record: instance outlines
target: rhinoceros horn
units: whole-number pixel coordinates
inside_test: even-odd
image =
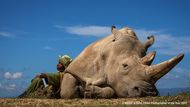
[[[156,53],[157,52],[153,51],[151,52],[142,58],[141,59],[142,64],[147,65],[151,65],[151,64],[155,57]]]
[[[149,66],[148,70],[146,72],[150,77],[151,75],[152,80],[153,78],[153,83],[154,83],[159,79],[166,74],[177,64],[183,59],[184,55],[185,54],[179,54],[179,55],[172,58],[168,60],[161,63],[155,65]]]

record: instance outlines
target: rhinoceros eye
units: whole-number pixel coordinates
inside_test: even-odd
[[[125,68],[128,67],[128,64],[123,64],[121,65]]]

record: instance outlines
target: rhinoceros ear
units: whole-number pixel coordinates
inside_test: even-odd
[[[154,36],[152,35],[146,38],[148,39],[144,44],[146,51],[152,44],[153,46],[153,44],[155,40]]]
[[[142,64],[147,65],[151,65],[151,64],[155,57],[156,53],[157,52],[153,51],[151,52],[142,58],[141,59]]]
[[[114,41],[122,35],[122,33],[118,30],[117,30],[115,26],[112,26],[111,30],[114,36],[113,41]]]

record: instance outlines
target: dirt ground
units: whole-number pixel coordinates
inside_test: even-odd
[[[160,97],[153,97],[135,98],[127,98],[109,99],[38,99],[26,98],[22,99],[14,98],[0,98],[0,107],[60,107],[67,106],[72,107],[77,106],[84,107],[93,106],[102,107],[119,106],[123,106],[140,105],[149,105],[144,107],[156,107],[151,105],[164,105],[177,107],[182,105],[184,107],[190,107],[190,94],[185,94],[187,95],[170,96]]]

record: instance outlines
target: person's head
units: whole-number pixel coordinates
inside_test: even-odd
[[[58,71],[63,72],[68,66],[72,61],[72,59],[67,55],[62,55],[64,56],[59,56],[58,64],[57,65],[57,69]]]

